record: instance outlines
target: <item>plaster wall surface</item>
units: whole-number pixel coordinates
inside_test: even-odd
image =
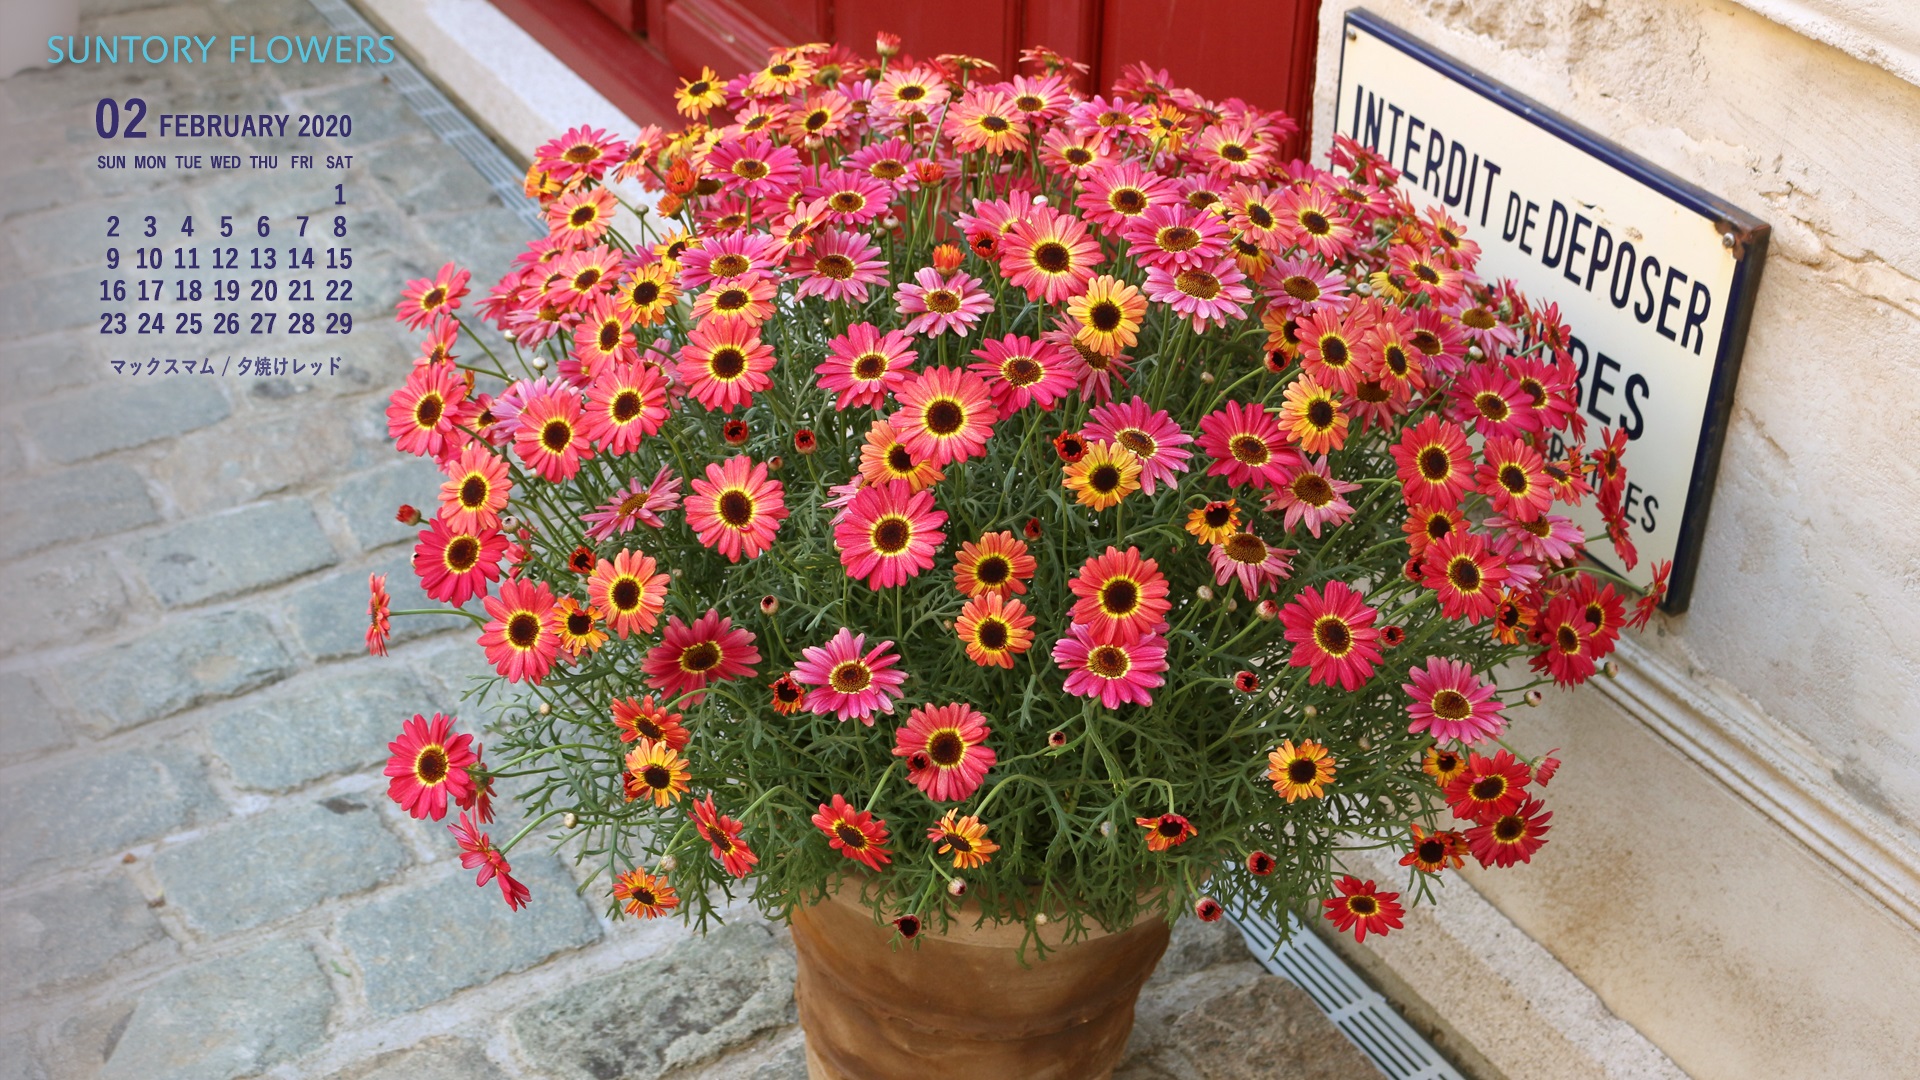
[[[1920,850],[1920,461],[1911,452],[1920,430],[1920,186],[1920,87],[1897,74],[1898,63],[1815,40],[1753,11],[1766,5],[1697,0],[1370,0],[1366,7],[1424,40],[1772,224],[1772,245],[1749,336],[1690,612],[1657,621],[1642,643],[1708,695],[1775,724],[1807,766],[1816,793]],[[1594,692],[1557,696],[1515,728],[1529,750],[1566,746],[1570,780],[1555,780],[1556,841],[1536,867],[1475,878],[1483,891],[1694,1076],[1817,1075],[1913,1076],[1920,1039],[1894,1019],[1920,1005],[1913,972],[1920,937],[1779,827]],[[1331,132],[1344,0],[1323,7],[1316,131]],[[1886,49],[1902,48],[1913,19],[1875,7],[1885,25]]]

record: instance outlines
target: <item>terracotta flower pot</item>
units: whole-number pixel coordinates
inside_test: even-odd
[[[796,996],[806,1040],[809,1080],[1105,1080],[1118,1062],[1132,1028],[1135,1000],[1168,944],[1170,927],[1151,913],[1123,932],[1094,934],[1023,966],[1018,955],[1025,928],[1018,924],[987,924],[975,929],[965,911],[945,935],[923,931],[918,946],[893,947],[894,927],[876,923],[870,909],[837,892],[821,903],[794,911],[790,925],[798,956]]]

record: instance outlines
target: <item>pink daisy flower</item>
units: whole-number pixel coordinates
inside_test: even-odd
[[[895,669],[900,660],[891,641],[882,641],[866,652],[866,636],[842,627],[826,645],[803,648],[801,661],[793,667],[792,678],[809,688],[804,705],[814,714],[833,713],[838,720],[859,719],[871,727],[875,711],[890,713],[907,672]]]
[[[792,270],[800,279],[794,295],[801,297],[817,296],[825,299],[864,303],[870,296],[870,286],[887,282],[887,265],[879,248],[864,234],[827,230],[814,235],[809,253],[796,260]]]
[[[903,139],[897,137],[868,144],[846,157],[843,162],[846,168],[860,171],[873,178],[881,181],[900,191],[914,190],[918,186],[912,175],[911,166],[916,157],[914,148]]]
[[[411,330],[418,331],[434,319],[449,315],[461,306],[460,301],[468,292],[467,284],[471,274],[448,261],[431,279],[415,279],[407,282],[396,308],[397,318]]]
[[[753,394],[771,387],[772,381],[768,374],[776,363],[772,347],[761,340],[757,328],[741,320],[722,320],[701,323],[690,333],[688,345],[681,347],[678,374],[688,393],[709,410],[730,413],[736,406],[744,407],[750,404]]]
[[[967,369],[985,381],[997,410],[1003,417],[1037,402],[1043,410],[1049,410],[1077,386],[1081,365],[1075,353],[1054,343],[1015,335],[984,342],[982,348],[972,353],[980,360]]]
[[[694,478],[685,505],[687,521],[703,544],[725,556],[732,562],[754,558],[771,546],[779,525],[788,515],[782,482],[768,479],[767,463],[754,464],[747,455],[736,456],[721,464],[709,463],[704,478]]]
[[[1491,436],[1485,439],[1483,449],[1484,463],[1479,466],[1475,479],[1479,491],[1488,497],[1493,509],[1510,519],[1525,522],[1536,520],[1552,506],[1556,488],[1555,481],[1545,472],[1545,464],[1540,452],[1519,438]]]
[[[1229,236],[1225,225],[1218,215],[1208,210],[1197,210],[1179,202],[1155,207],[1129,221],[1123,232],[1130,245],[1130,253],[1141,266],[1163,270],[1176,275],[1182,270],[1195,269],[1209,270],[1218,265],[1227,252]]]
[[[705,697],[703,690],[715,681],[753,676],[760,658],[752,632],[732,626],[731,620],[711,609],[689,626],[677,616],[670,616],[660,642],[648,651],[642,665],[650,686],[668,696],[685,695],[681,703],[687,706],[698,705]]]
[[[963,801],[973,794],[997,759],[994,750],[983,743],[992,732],[983,715],[966,703],[955,703],[941,706],[925,705],[911,711],[907,724],[897,729],[893,755],[907,759],[909,779],[935,802]]]
[[[600,180],[608,169],[620,163],[627,154],[627,144],[604,130],[583,125],[574,127],[537,148],[534,162],[557,183],[567,186],[580,179]]]
[[[470,799],[474,784],[467,769],[480,760],[470,734],[452,734],[453,718],[436,712],[431,721],[419,714],[404,722],[400,737],[389,743],[390,759],[383,773],[390,778],[388,795],[414,818],[440,820],[447,812],[449,797],[460,803]]]
[[[848,226],[865,225],[887,212],[894,194],[891,186],[863,172],[841,169],[828,172],[816,183],[807,187],[805,197],[810,200],[824,201],[828,221]]]
[[[899,314],[910,317],[903,327],[908,334],[923,334],[930,337],[949,331],[964,338],[983,314],[994,307],[992,296],[977,290],[980,280],[956,270],[950,277],[943,277],[936,268],[928,267],[918,271],[912,281],[901,283],[896,290],[896,309]]]
[[[1437,741],[1471,743],[1498,737],[1507,726],[1502,716],[1503,704],[1495,697],[1496,687],[1476,676],[1466,663],[1443,657],[1429,657],[1426,670],[1416,666],[1409,669],[1410,683],[1401,687],[1414,701],[1407,709],[1412,720],[1409,733],[1429,732]]]
[[[1077,206],[1088,219],[1113,230],[1123,229],[1129,221],[1142,215],[1155,206],[1180,202],[1179,192],[1174,182],[1149,171],[1134,161],[1124,159],[1096,172],[1085,183],[1077,199]]]
[[[934,368],[907,378],[895,392],[901,408],[889,418],[892,427],[914,458],[939,467],[985,454],[985,444],[998,417],[986,383],[977,375],[955,368]]]
[[[1495,550],[1511,561],[1517,558],[1539,563],[1569,563],[1584,542],[1584,532],[1570,519],[1561,515],[1547,514],[1528,522],[1518,522],[1503,515],[1495,514],[1488,517],[1484,524],[1493,534]]]
[[[1115,403],[1094,406],[1080,433],[1084,439],[1118,444],[1132,451],[1141,463],[1141,491],[1151,497],[1159,483],[1175,484],[1177,475],[1188,470],[1191,452],[1184,448],[1195,440],[1173,422],[1166,410],[1155,410],[1142,399],[1135,398],[1123,404]]]
[[[1209,558],[1219,586],[1237,580],[1250,601],[1256,599],[1260,592],[1289,577],[1291,570],[1291,557],[1296,550],[1273,547],[1251,532],[1242,531],[1233,534],[1211,548]]]
[[[775,146],[766,136],[755,134],[720,142],[708,155],[705,165],[708,174],[719,178],[727,190],[754,201],[768,200],[779,202],[799,189],[801,161],[796,151],[786,146]]]
[[[934,552],[945,542],[942,529],[948,514],[935,508],[931,491],[914,492],[906,481],[896,480],[863,488],[849,503],[834,530],[835,543],[850,577],[864,579],[872,590],[900,585],[934,566]]]
[[[1209,326],[1225,327],[1231,321],[1245,318],[1245,305],[1253,300],[1252,290],[1245,284],[1246,278],[1231,259],[1221,259],[1211,265],[1191,266],[1174,272],[1153,265],[1147,268],[1144,290],[1152,300],[1169,304],[1177,313],[1188,317],[1196,333],[1204,333]]]
[[[1323,591],[1308,586],[1279,612],[1286,639],[1294,645],[1288,664],[1294,667],[1309,667],[1308,683],[1322,685],[1338,685],[1350,693],[1368,682],[1381,655],[1375,645],[1380,632],[1372,626],[1377,614],[1356,591],[1341,581],[1329,581]]]
[[[617,489],[609,502],[586,515],[583,520],[589,527],[585,535],[588,540],[601,541],[627,532],[640,522],[657,529],[666,525],[662,514],[680,506],[680,479],[671,474],[669,467],[663,465],[651,483],[644,483],[637,477],[632,478],[624,490]]]
[[[1312,257],[1299,256],[1275,262],[1261,279],[1270,307],[1290,316],[1304,317],[1324,306],[1337,310],[1345,307],[1350,300],[1346,278]]]
[[[450,478],[442,486],[439,516],[447,521],[449,528],[456,531],[474,531],[499,527],[499,511],[505,508],[513,487],[506,461],[481,443],[470,443],[458,456],[447,461],[442,471]]]
[[[585,433],[585,419],[578,394],[569,388],[556,385],[537,390],[527,397],[521,407],[514,436],[514,450],[530,469],[551,483],[559,483],[571,478],[579,471],[582,460],[593,456],[592,446]]]
[[[1340,481],[1331,477],[1327,456],[1307,459],[1271,491],[1266,492],[1263,500],[1269,512],[1284,513],[1283,527],[1289,531],[1303,522],[1313,537],[1319,538],[1323,526],[1338,526],[1350,518],[1354,510],[1343,496],[1360,488],[1358,484]]]
[[[1064,688],[1070,694],[1098,699],[1107,709],[1117,709],[1122,702],[1151,706],[1151,690],[1164,684],[1163,672],[1167,669],[1166,650],[1158,634],[1147,634],[1132,643],[1102,642],[1085,624],[1070,625],[1068,636],[1058,640],[1052,651],[1052,657],[1058,666],[1068,672]]]
[[[1522,437],[1540,434],[1541,411],[1533,408],[1533,399],[1517,380],[1496,365],[1483,363],[1474,366],[1459,379],[1449,394],[1448,417],[1462,424],[1472,423],[1476,433],[1484,437]]]
[[[507,681],[539,683],[551,669],[560,648],[556,599],[545,583],[515,580],[503,582],[498,597],[486,597],[483,602],[488,620],[479,639],[489,661]]]
[[[838,395],[836,408],[843,410],[856,405],[879,407],[883,405],[887,394],[895,391],[907,379],[915,356],[910,335],[896,330],[880,334],[872,322],[850,324],[845,333],[828,341],[828,358],[815,369],[821,388]]]
[[[1033,207],[1024,217],[1016,221],[998,242],[1000,268],[1010,284],[1025,290],[1029,299],[1057,305],[1084,289],[1103,257],[1100,247],[1081,220],[1043,205]]]
[[[741,231],[703,238],[698,245],[687,248],[679,257],[681,286],[685,289],[694,289],[717,282],[752,275],[777,278],[786,249],[777,239],[763,232],[747,232]]]
[[[1228,401],[1222,408],[1201,419],[1198,445],[1215,459],[1207,470],[1207,475],[1224,476],[1231,484],[1271,487],[1284,481],[1290,471],[1304,464],[1304,457],[1288,444],[1272,414],[1262,405]]]

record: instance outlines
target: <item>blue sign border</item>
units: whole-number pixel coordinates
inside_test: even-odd
[[[1342,31],[1340,71],[1334,103],[1337,114],[1340,88],[1344,86],[1346,45],[1352,30],[1366,32],[1549,133],[1612,166],[1694,212],[1719,231],[1736,260],[1730,287],[1731,303],[1716,352],[1687,499],[1678,534],[1664,610],[1673,615],[1686,611],[1690,600],[1741,361],[1770,238],[1769,225],[1731,203],[1679,177],[1416,38],[1364,8],[1347,11]],[[1631,454],[1626,461],[1631,476]]]

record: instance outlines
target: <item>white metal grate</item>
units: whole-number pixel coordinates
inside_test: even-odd
[[[1347,1037],[1372,1059],[1385,1075],[1396,1080],[1466,1080],[1374,990],[1326,944],[1290,914],[1291,937],[1275,951],[1280,931],[1271,921],[1255,913],[1242,911],[1229,913],[1255,955],[1267,969],[1301,987]]]

